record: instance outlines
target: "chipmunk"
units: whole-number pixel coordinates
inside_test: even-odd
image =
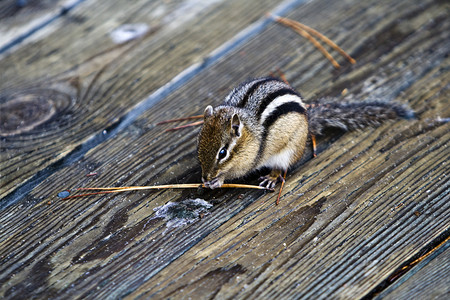
[[[270,77],[263,77],[244,82],[232,90],[225,99],[224,104],[217,107],[207,106],[204,112],[204,123],[198,137],[198,156],[202,170],[202,180],[205,186],[212,189],[220,187],[227,180],[242,177],[253,171],[265,167],[271,170],[270,174],[262,178],[260,185],[272,190],[279,180],[283,181],[282,173],[299,160],[303,155],[308,139],[308,134],[321,136],[326,128],[339,128],[345,130],[349,130],[371,126],[376,126],[387,120],[400,117],[410,118],[415,115],[409,108],[401,104],[384,101],[350,102],[339,103],[331,102],[321,102],[308,109],[299,93],[286,83],[276,78]]]

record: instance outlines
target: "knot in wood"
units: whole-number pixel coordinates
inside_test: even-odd
[[[0,136],[6,137],[21,134],[32,130],[51,119],[56,113],[58,111],[70,105],[70,97],[66,95],[53,90],[35,90],[33,91],[23,92],[0,98],[1,101],[0,106]]]

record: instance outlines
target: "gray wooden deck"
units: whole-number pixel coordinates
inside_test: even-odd
[[[450,117],[449,93],[450,81],[450,5],[444,1],[282,1],[125,1],[29,1],[20,9],[13,0],[0,2],[0,137],[1,141],[0,234],[0,297],[8,299],[88,298],[301,299],[442,299],[450,297],[450,247],[449,155],[450,125],[444,121]],[[248,78],[267,75],[281,69],[289,81],[308,101],[324,96],[342,100],[342,90],[347,89],[346,99],[386,99],[409,104],[417,113],[417,120],[402,120],[374,128],[319,139],[317,159],[308,152],[300,164],[289,172],[280,205],[275,205],[276,194],[243,189],[146,191],[62,200],[57,193],[75,187],[149,185],[200,182],[200,168],[196,158],[197,127],[168,133],[163,131],[172,125],[155,126],[161,120],[201,114],[207,104],[218,105],[233,86]],[[354,66],[339,58],[342,67],[337,71],[311,44],[292,31],[265,18],[266,12],[275,12],[311,26],[333,39],[358,61]],[[169,221],[154,210],[170,202],[180,205],[197,197],[209,203],[197,217]],[[146,24],[144,35],[123,43],[114,42],[110,34],[125,24]],[[257,184],[257,174],[245,179],[245,183]]]

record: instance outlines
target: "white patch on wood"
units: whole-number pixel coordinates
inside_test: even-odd
[[[151,219],[161,218],[165,219],[167,228],[180,227],[200,220],[200,216],[201,214],[205,215],[208,214],[208,210],[214,205],[200,198],[195,199],[187,199],[180,202],[172,202],[170,201],[163,206],[159,206],[154,208],[155,214]]]
[[[121,44],[140,37],[147,33],[149,29],[148,25],[144,23],[139,23],[137,24],[125,24],[117,28],[110,33],[110,36],[114,43],[119,44]]]

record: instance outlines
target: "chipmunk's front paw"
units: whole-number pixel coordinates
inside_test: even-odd
[[[218,177],[216,177],[210,181],[206,181],[202,179],[203,182],[205,187],[207,188],[214,189],[221,187],[223,183],[223,179]]]
[[[264,187],[267,189],[273,190],[277,183],[277,179],[275,179],[275,180],[271,178],[270,179],[268,175],[264,177],[261,177],[260,180],[262,180],[259,185],[259,186]]]
[[[260,178],[260,180],[262,180],[259,185],[268,189],[273,190],[278,182],[284,180],[282,176],[281,175],[282,172],[279,170],[272,170],[270,174]]]

